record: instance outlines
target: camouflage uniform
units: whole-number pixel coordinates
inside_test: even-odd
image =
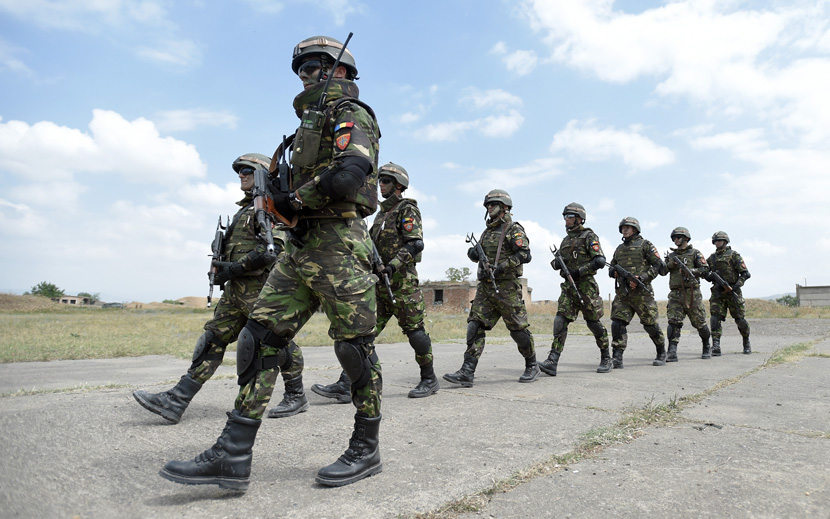
[[[526,363],[526,371],[519,381],[531,382],[536,380],[538,373],[533,336],[529,329],[528,315],[522,296],[522,286],[519,280],[523,273],[523,265],[531,260],[529,241],[521,224],[513,221],[509,212],[505,211],[501,217],[489,220],[479,242],[486,258],[479,258],[474,247],[467,252],[471,260],[478,262],[477,278],[479,282],[467,321],[467,348],[464,354],[464,364],[457,373],[444,375],[444,379],[467,387],[472,386],[473,373],[484,349],[486,332],[494,327],[499,319],[503,320]],[[497,293],[483,266],[483,260],[493,267]]]
[[[745,318],[745,303],[740,288],[750,276],[750,274],[742,257],[727,244],[723,249],[716,251],[708,257],[708,264],[711,271],[716,272],[733,288],[734,297],[717,285],[712,285],[710,300],[710,320],[713,345],[713,354],[720,354],[720,341],[722,334],[722,322],[726,320],[727,310],[735,321],[743,340],[744,353],[751,354],[750,335],[750,327]]]
[[[623,243],[618,246],[610,263],[609,276],[616,279],[616,288],[611,310],[612,330],[612,346],[614,357],[614,368],[622,368],[622,355],[627,346],[627,327],[636,312],[641,323],[655,345],[658,357],[653,364],[661,365],[659,359],[665,356],[665,337],[657,324],[658,310],[650,280],[666,273],[666,267],[654,245],[640,235],[639,230],[633,236],[623,239]],[[614,268],[617,264],[641,280],[646,288],[630,289],[629,282],[621,275],[616,277]]]
[[[700,251],[690,246],[688,242],[683,246],[676,248],[666,259],[666,264],[669,271],[669,291],[667,309],[668,325],[666,334],[669,342],[667,362],[677,362],[677,347],[684,318],[688,316],[691,324],[697,330],[703,345],[702,358],[710,358],[711,354],[709,341],[710,331],[706,323],[706,314],[700,289],[700,284],[697,278],[708,273],[708,266]],[[683,262],[693,274],[692,278],[681,268],[673,258]]]

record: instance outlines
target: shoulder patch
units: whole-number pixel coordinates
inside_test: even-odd
[[[410,217],[404,217],[402,220],[403,228],[406,232],[410,232],[413,230],[414,226],[414,218]]]
[[[591,249],[595,252],[600,252],[600,245],[598,241],[599,240],[592,240],[589,245]]]
[[[523,247],[524,243],[523,239],[521,238],[517,238],[515,241],[515,245],[520,248]]]
[[[346,149],[350,141],[351,133],[346,133],[341,135],[336,138],[336,145],[338,149],[342,151]]]
[[[354,126],[354,122],[342,122],[344,123],[337,124],[334,129],[335,132],[342,130],[340,129],[345,129],[350,128]]]

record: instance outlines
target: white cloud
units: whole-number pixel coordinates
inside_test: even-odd
[[[638,128],[633,128],[626,131],[622,131],[611,128],[599,128],[593,119],[581,122],[574,120],[570,120],[564,129],[556,134],[550,147],[553,152],[566,152],[581,160],[599,161],[619,158],[634,171],[652,169],[673,163],[675,159],[674,153],[670,149],[658,145],[648,138],[641,135]]]
[[[101,25],[114,26],[137,22],[147,24],[163,25],[168,23],[166,10],[159,2],[148,0],[28,0],[24,1],[10,0],[0,0],[0,8],[19,18],[43,27],[76,30],[92,32],[101,30]]]
[[[174,110],[159,112],[155,118],[155,123],[159,130],[167,132],[171,132],[192,130],[197,127],[204,126],[224,127],[231,129],[236,129],[238,117],[229,111],[213,111],[199,108],[187,110]]]
[[[750,239],[748,240],[742,240],[740,243],[741,250],[748,250],[762,256],[768,256],[772,257],[785,255],[788,248],[777,245],[765,240]]]
[[[458,102],[462,105],[467,105],[471,103],[474,108],[479,109],[505,109],[515,107],[521,107],[523,104],[522,98],[500,89],[487,90],[483,91],[476,88],[470,88]]]
[[[167,40],[159,43],[156,47],[151,47],[141,46],[136,49],[136,55],[143,59],[169,65],[175,65],[187,67],[195,66],[200,64],[202,57],[201,52],[195,43],[189,40]]]
[[[483,91],[475,88],[469,88],[459,100],[459,104],[479,111],[484,110],[495,112],[494,114],[465,121],[454,121],[430,124],[425,127],[422,134],[423,138],[429,141],[456,141],[471,131],[476,131],[480,134],[492,138],[507,138],[519,130],[523,124],[525,119],[518,110],[513,108],[523,106],[521,98],[503,90],[497,89]]]
[[[503,62],[508,70],[520,76],[523,76],[531,73],[537,67],[539,60],[535,52],[531,50],[517,50],[503,58]]]
[[[515,187],[539,184],[545,180],[561,174],[561,160],[556,158],[541,158],[510,168],[491,168],[482,170],[466,168],[464,169],[473,174],[474,178],[466,178],[460,187],[464,192],[475,193],[487,192],[495,185],[508,190]]]

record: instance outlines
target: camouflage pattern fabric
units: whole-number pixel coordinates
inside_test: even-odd
[[[666,264],[669,271],[669,282],[670,292],[668,296],[667,315],[669,324],[680,325],[687,315],[693,327],[699,329],[706,326],[706,315],[698,278],[702,273],[708,272],[708,265],[700,251],[686,244],[686,246],[672,250],[672,255],[677,257],[681,261],[690,269],[694,277],[690,279],[681,267],[672,259],[667,259]]]
[[[689,291],[685,296],[681,290],[671,290],[668,296],[667,315],[669,324],[676,325],[681,324],[687,315],[690,322],[695,329],[699,329],[707,325],[706,320],[706,313],[700,288]]]
[[[589,228],[580,226],[567,231],[567,235],[560,244],[560,251],[565,264],[570,272],[579,272],[579,279],[576,283],[579,290],[590,302],[590,306],[585,307],[567,280],[563,281],[560,286],[561,290],[557,312],[571,322],[575,320],[581,310],[586,320],[600,320],[604,312],[602,297],[594,277],[596,270],[591,267],[591,261],[598,256],[604,256],[597,235]],[[551,265],[556,264],[553,259]]]
[[[416,264],[422,258],[420,253],[413,257],[404,246],[407,240],[423,239],[421,216],[415,200],[403,198],[396,194],[381,202],[381,211],[376,217],[370,230],[370,234],[377,248],[382,261],[386,265],[392,265],[396,269],[390,279],[391,288],[396,300],[395,305],[391,302],[383,282],[379,282],[376,286],[377,308],[377,324],[375,335],[379,335],[394,315],[402,331],[406,334],[424,327],[425,313],[425,305],[422,292],[420,288]],[[425,366],[433,361],[432,346],[426,355],[416,355],[416,361],[419,366]]]
[[[522,297],[522,288],[519,279],[502,279],[497,281],[498,293],[493,290],[488,277],[488,281],[479,281],[467,322],[478,321],[485,331],[491,330],[501,317],[509,331],[523,330],[529,327],[528,317],[526,307]],[[482,337],[469,346],[465,353],[480,359],[486,340]],[[535,354],[535,347],[533,338],[531,335],[529,349],[520,348],[519,352],[526,358]]]
[[[745,317],[745,302],[742,296],[741,289],[735,285],[740,280],[742,284],[749,276],[748,270],[745,263],[740,254],[727,245],[720,251],[716,250],[708,259],[709,268],[719,274],[725,281],[731,285],[740,302],[736,302],[732,296],[716,285],[711,287],[710,312],[713,316],[718,316],[722,322],[728,313],[735,319],[741,319]],[[719,328],[716,338],[720,337],[721,330]],[[712,336],[715,337],[715,329]]]
[[[521,277],[523,273],[523,264],[530,261],[530,255],[529,240],[523,227],[517,222],[513,222],[510,213],[506,213],[500,218],[487,223],[487,227],[480,237],[480,243],[491,267],[502,267],[501,272],[496,274],[496,279],[515,279]],[[479,263],[477,279],[482,280],[490,280]],[[499,254],[498,248],[501,240],[502,248]]]

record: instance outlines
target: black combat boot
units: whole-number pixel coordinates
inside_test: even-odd
[[[437,392],[439,388],[439,384],[433,368],[433,364],[432,362],[420,368],[421,374],[421,379],[419,383],[416,387],[409,391],[408,396],[410,398],[420,398],[427,397]]]
[[[600,363],[597,369],[597,373],[608,373],[612,370],[613,364],[610,356],[608,347],[600,349],[601,357]],[[620,367],[622,367],[621,355],[620,357]]]
[[[269,411],[268,418],[276,418],[289,417],[304,412],[309,408],[309,404],[303,388],[302,379],[302,375],[285,381],[285,389],[284,396],[281,402]]]
[[[666,362],[678,362],[677,351],[678,343],[674,341],[670,341],[668,346],[668,350],[666,358]]]
[[[464,387],[473,387],[474,375],[478,360],[471,355],[465,353],[464,357],[464,361],[461,368],[456,373],[447,373],[442,377],[449,382],[460,385]]]
[[[701,358],[704,359],[710,359],[712,356],[712,350],[708,340],[704,340],[706,341],[703,341]]]
[[[374,418],[364,417],[356,414],[354,431],[350,440],[348,449],[334,463],[319,470],[316,479],[317,483],[328,486],[344,486],[381,472],[382,468],[381,458],[378,446],[379,427],[381,420],[381,416]]]
[[[537,361],[535,353],[529,357],[525,358],[526,367],[522,375],[520,376],[519,381],[521,383],[530,383],[536,381],[539,375],[540,371]]]
[[[749,336],[745,336],[744,338],[743,336],[743,354],[750,354],[752,353],[750,341]]]
[[[712,339],[712,356],[720,356],[722,355],[720,345],[720,339],[718,336],[717,338],[713,336]]]
[[[335,399],[339,403],[347,403],[351,402],[351,391],[350,389],[351,383],[345,372],[343,370],[338,381],[330,385],[314,384],[310,387],[312,391],[322,396]]]
[[[614,369],[624,369],[623,356],[624,350],[620,348],[613,348],[613,354],[612,363]]]
[[[666,364],[667,356],[664,344],[662,344],[656,346],[656,357],[653,362],[653,366],[662,366]]]
[[[193,397],[202,388],[202,384],[186,374],[182,376],[179,382],[172,388],[165,392],[153,394],[142,390],[137,390],[133,392],[133,396],[139,404],[148,410],[163,417],[173,423],[178,423]]]
[[[557,371],[558,361],[560,357],[560,353],[555,351],[554,349],[551,349],[549,355],[547,359],[538,364],[540,370],[545,373],[551,376],[557,376]]]
[[[216,484],[221,488],[245,491],[248,487],[252,458],[252,449],[261,420],[242,417],[237,409],[227,413],[228,419],[225,428],[213,446],[190,461],[171,461],[166,463],[159,473],[161,477],[178,483],[191,485]]]

